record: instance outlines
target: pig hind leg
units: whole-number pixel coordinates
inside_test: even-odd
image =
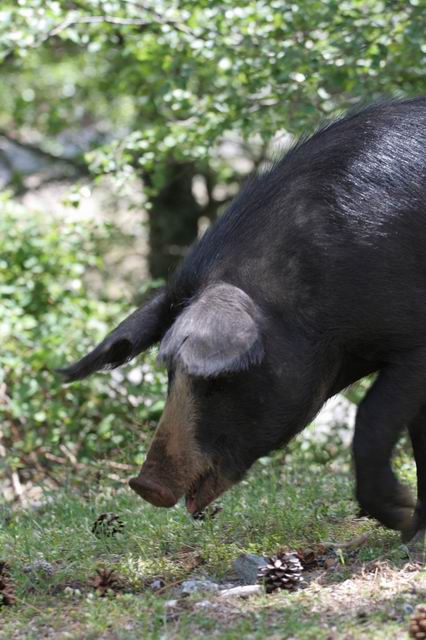
[[[423,405],[415,418],[409,423],[408,428],[412,444],[417,471],[417,503],[411,525],[403,534],[403,538],[408,544],[410,555],[413,559],[424,562],[426,558],[425,537],[426,539],[426,405]]]
[[[419,412],[424,402],[424,392],[426,385],[426,349],[418,349],[409,353],[401,354],[391,362],[383,366],[376,380],[359,407],[356,422],[353,446],[357,485],[357,497],[362,510],[377,519],[385,526],[405,532],[412,531],[414,503],[408,490],[398,482],[391,468],[391,457],[393,449],[405,426],[413,421]]]

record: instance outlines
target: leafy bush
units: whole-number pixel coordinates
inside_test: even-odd
[[[113,228],[80,221],[48,220],[41,213],[29,212],[2,194],[0,198],[0,298],[2,302],[0,322],[0,443],[5,446],[7,463],[14,468],[22,467],[35,456],[75,456],[82,461],[131,449],[131,461],[139,462],[145,447],[146,432],[143,428],[157,418],[162,409],[166,379],[163,373],[154,368],[154,354],[148,354],[143,365],[130,366],[119,372],[97,376],[71,386],[64,386],[53,370],[66,362],[80,357],[130,311],[130,306],[106,300],[101,291],[92,291],[87,283],[89,271],[102,266],[98,256],[100,240],[104,243],[113,233]]]

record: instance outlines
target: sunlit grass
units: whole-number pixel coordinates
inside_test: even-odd
[[[327,626],[321,613],[312,609],[315,598],[310,589],[295,595],[261,596],[251,600],[252,608],[243,603],[225,620],[196,608],[191,598],[180,604],[179,615],[171,618],[165,602],[175,596],[172,586],[157,595],[146,588],[146,582],[156,576],[163,576],[167,585],[174,585],[189,575],[204,574],[215,580],[224,579],[234,560],[241,552],[271,553],[282,547],[294,549],[325,541],[344,542],[363,532],[370,532],[369,543],[358,553],[361,562],[387,558],[399,566],[404,563],[398,534],[383,529],[371,521],[356,518],[357,508],[353,498],[353,484],[348,451],[324,464],[311,459],[307,466],[306,454],[296,447],[286,458],[282,453],[259,462],[243,482],[221,499],[223,510],[212,520],[192,521],[182,504],[167,510],[157,509],[142,501],[124,485],[117,489],[101,480],[96,488],[85,487],[84,496],[70,487],[47,496],[45,505],[37,509],[17,510],[2,525],[0,536],[1,557],[10,563],[17,587],[18,605],[0,610],[3,621],[0,638],[38,638],[44,628],[54,629],[55,637],[82,638],[187,637],[202,637],[209,634],[232,639],[247,635],[256,639],[279,630],[279,637],[327,638]],[[125,592],[113,598],[98,598],[90,588],[90,579],[100,566],[114,568],[126,584]],[[95,518],[104,511],[116,512],[125,524],[122,535],[98,538],[90,531]],[[51,563],[55,571],[51,577],[27,572],[28,566],[40,557]],[[407,481],[413,481],[413,465],[409,458],[400,453],[397,463]],[[342,566],[337,583],[351,578],[351,568]],[[359,637],[351,627],[353,621],[347,621],[348,631]],[[293,609],[292,602],[297,603],[297,612]]]

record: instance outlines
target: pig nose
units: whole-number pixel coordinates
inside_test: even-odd
[[[162,507],[171,507],[175,505],[178,499],[175,496],[171,490],[155,481],[142,475],[129,479],[129,486],[141,497],[155,506]]]

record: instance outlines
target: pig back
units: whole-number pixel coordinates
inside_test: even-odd
[[[249,180],[227,211],[191,250],[174,280],[173,286],[177,298],[189,297],[212,281],[230,282],[242,288],[262,306],[274,313],[298,323],[312,334],[330,334],[344,341],[381,341],[387,346],[416,343],[426,337],[426,98],[373,105],[324,127],[307,140],[300,141],[267,172]]]

